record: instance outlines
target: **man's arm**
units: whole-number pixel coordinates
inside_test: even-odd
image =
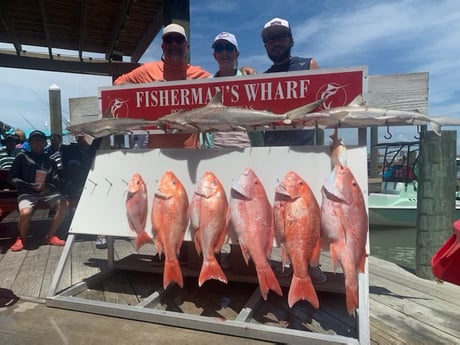
[[[24,153],[17,155],[10,169],[8,174],[7,179],[8,182],[16,187],[16,189],[25,187],[28,188],[32,188],[33,184],[22,179],[22,165],[23,167]]]

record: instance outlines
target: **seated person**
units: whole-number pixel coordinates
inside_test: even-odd
[[[68,207],[68,202],[58,189],[59,185],[59,179],[57,166],[55,161],[51,159],[44,154],[44,149],[46,145],[46,137],[43,132],[35,130],[31,132],[29,136],[30,152],[23,152],[17,155],[9,172],[8,177],[8,181],[16,187],[18,195],[19,223],[18,221],[19,236],[15,243],[9,248],[13,251],[19,251],[23,250],[26,241],[33,210],[38,202],[43,201],[47,203],[52,207],[56,206],[56,211],[44,243],[59,246],[63,246],[66,242],[55,235],[59,227],[63,221],[67,213]]]
[[[9,170],[15,158],[22,150],[16,147],[19,141],[18,138],[13,135],[7,135],[5,139],[2,139],[1,143],[5,146],[0,152],[0,170]]]

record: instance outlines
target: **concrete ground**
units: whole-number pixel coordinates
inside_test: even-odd
[[[261,341],[203,332],[137,321],[47,307],[45,304],[31,300],[20,300],[15,304],[9,307],[0,308],[0,345],[32,344],[36,345],[71,344],[99,345],[106,344],[167,345],[171,344],[192,345],[206,344],[219,345],[255,345],[270,344]]]

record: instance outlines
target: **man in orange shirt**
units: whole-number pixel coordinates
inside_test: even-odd
[[[186,61],[189,50],[189,45],[185,31],[182,26],[173,23],[166,26],[163,31],[162,38],[162,44],[163,56],[160,61],[148,62],[142,65],[128,73],[122,75],[114,81],[114,85],[118,85],[132,83],[150,83],[160,81],[169,81],[199,79],[210,77],[210,73],[198,66],[189,65]],[[188,134],[178,133],[176,134],[154,134],[149,137],[149,147],[162,148],[199,148],[199,136],[196,134]]]

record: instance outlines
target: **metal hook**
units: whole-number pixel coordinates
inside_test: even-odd
[[[389,126],[387,126],[387,135],[384,135],[384,138],[388,140],[392,138],[392,135],[389,129]]]
[[[421,134],[420,126],[418,125],[416,126],[418,135],[414,135],[414,139],[419,140],[420,138],[420,132]]]

